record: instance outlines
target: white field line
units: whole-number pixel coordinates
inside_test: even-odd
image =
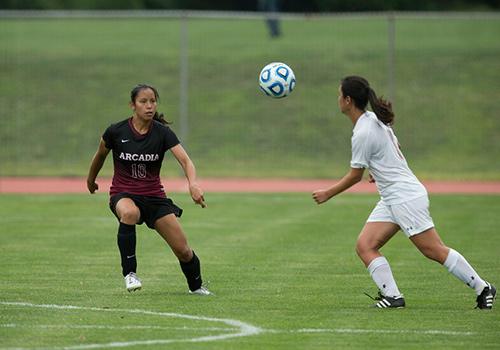
[[[89,344],[60,347],[55,347],[45,348],[53,350],[60,349],[68,350],[125,347],[141,345],[150,345],[167,344],[179,342],[204,342],[228,339],[255,335],[264,331],[259,328],[237,320],[208,317],[164,312],[158,312],[136,309],[126,310],[128,309],[112,309],[93,307],[89,307],[66,305],[42,304],[35,304],[23,302],[0,302],[1,305],[21,307],[38,308],[58,310],[80,310],[104,312],[114,312],[140,314],[164,317],[179,318],[191,320],[223,323],[228,326],[236,328],[236,332],[216,335],[182,339],[165,339],[143,340],[123,342],[114,342],[98,344]],[[23,348],[16,349],[23,350]]]
[[[305,329],[289,330],[277,330],[267,329],[263,331],[273,333],[328,333],[361,334],[408,334],[431,335],[443,335],[466,336],[470,336],[478,334],[474,332],[449,331],[445,330],[413,330],[409,329],[403,330],[372,329],[363,329],[341,328],[320,329],[316,329],[304,328]]]
[[[466,332],[430,329],[426,330],[401,330],[334,328],[306,328],[291,330],[262,329],[237,320],[188,315],[175,313],[158,312],[135,309],[130,310],[75,306],[69,305],[37,304],[19,302],[0,302],[0,305],[63,310],[78,310],[131,313],[158,316],[187,319],[191,320],[223,323],[232,327],[171,327],[144,325],[138,326],[117,326],[95,325],[21,325],[12,323],[6,324],[0,324],[0,328],[45,328],[88,329],[139,329],[164,330],[168,329],[194,331],[215,331],[236,332],[216,335],[182,339],[162,339],[104,343],[100,344],[90,344],[43,348],[47,350],[57,350],[61,349],[68,350],[93,349],[123,347],[142,345],[150,345],[167,344],[179,342],[204,342],[256,335],[262,333],[273,333],[278,334],[289,333],[312,333],[361,334],[404,334],[468,336],[478,335],[476,332]],[[42,348],[14,348],[19,350],[29,350]],[[13,348],[0,348],[5,350]]]
[[[438,335],[471,336],[478,334],[474,332],[448,331],[444,330],[388,330],[340,328],[329,328],[325,329],[311,328],[302,328],[304,329],[290,330],[262,329],[263,332],[279,334],[280,333],[331,333],[364,334],[407,334]],[[96,325],[37,325],[15,324],[0,324],[0,328],[29,328],[52,329],[94,329],[117,330],[168,330],[201,331],[237,331],[237,328],[219,327],[174,327],[149,325],[133,326],[118,326]]]
[[[8,324],[0,324],[0,328],[21,328],[54,329],[93,329],[116,330],[176,330],[183,331],[181,330],[192,331],[220,331],[231,332],[238,331],[238,328],[220,327],[174,327],[162,326],[148,325],[126,326],[114,326],[93,324],[85,325],[75,325],[53,324],[49,325],[29,324],[19,324],[12,323]]]

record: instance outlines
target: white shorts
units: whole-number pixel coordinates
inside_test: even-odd
[[[401,204],[388,205],[382,202],[382,200],[378,202],[376,206],[368,218],[367,222],[389,222],[397,224],[409,238],[410,237],[434,227],[434,224],[429,211],[429,201],[428,196],[425,195]]]

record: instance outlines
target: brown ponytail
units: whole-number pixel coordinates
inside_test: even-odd
[[[394,114],[392,110],[392,103],[382,98],[377,98],[376,94],[372,88],[368,86],[368,98],[371,107],[373,111],[377,116],[378,119],[388,126],[393,125],[394,121]]]
[[[394,122],[394,114],[392,110],[392,105],[390,102],[378,97],[375,92],[370,86],[367,80],[359,76],[348,76],[341,80],[341,90],[344,97],[350,96],[356,107],[362,110],[366,109],[368,102],[379,120],[385,124],[391,126]]]

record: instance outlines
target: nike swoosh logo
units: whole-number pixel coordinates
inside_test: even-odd
[[[121,142],[124,143],[129,142],[129,139],[122,139]]]
[[[135,255],[130,255],[132,256],[127,256],[128,259],[135,257]]]

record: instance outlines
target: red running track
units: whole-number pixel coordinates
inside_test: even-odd
[[[317,180],[311,179],[305,180],[283,179],[260,179],[228,178],[209,178],[198,180],[204,192],[256,192],[260,193],[281,192],[311,192],[315,190],[331,186],[336,180]],[[0,193],[22,193],[43,194],[66,193],[87,193],[85,178],[63,177],[0,177]],[[494,194],[500,194],[500,181],[427,181],[423,183],[430,193]],[[187,181],[183,178],[163,178],[162,181],[165,187],[166,192],[188,192]],[[346,191],[352,193],[376,193],[375,185],[364,180]],[[111,182],[110,178],[98,178],[97,182],[100,187],[99,192],[108,193]]]

